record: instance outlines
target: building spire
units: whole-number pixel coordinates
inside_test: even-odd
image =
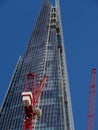
[[[57,8],[60,8],[60,4],[59,0],[55,0],[55,4]]]

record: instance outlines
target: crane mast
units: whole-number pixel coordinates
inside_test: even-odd
[[[92,75],[90,83],[90,89],[89,94],[88,107],[87,120],[87,130],[94,130],[94,116],[95,106],[96,92],[96,70],[94,67],[92,70]]]
[[[25,114],[24,125],[23,130],[32,130],[33,128],[33,122],[36,115],[39,119],[41,116],[42,112],[40,108],[37,108],[38,100],[42,92],[45,85],[45,83],[47,78],[45,75],[41,80],[39,86],[36,86],[36,75],[33,73],[29,73],[28,75],[27,73],[26,80],[26,85],[25,90],[26,91],[22,92],[22,99],[24,107]],[[32,78],[32,83],[31,81]],[[30,90],[31,87],[31,92]]]

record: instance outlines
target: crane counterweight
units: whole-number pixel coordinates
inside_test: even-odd
[[[26,91],[22,92],[21,96],[22,94],[22,99],[24,107],[25,114],[24,125],[24,129],[22,130],[32,130],[33,128],[33,122],[36,115],[39,119],[41,117],[42,113],[41,109],[39,108],[37,108],[38,100],[42,92],[45,85],[45,83],[47,78],[45,75],[40,82],[40,84],[37,88],[36,83],[36,75],[33,73],[29,73],[28,75],[27,73],[26,80],[26,85],[25,90]],[[32,78],[33,81],[32,86],[32,91],[29,91],[29,80]]]

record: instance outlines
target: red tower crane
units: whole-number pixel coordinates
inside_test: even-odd
[[[35,116],[39,117],[40,118],[42,113],[41,110],[42,109],[37,108],[38,100],[42,92],[45,85],[46,80],[46,76],[43,77],[40,82],[39,86],[36,86],[36,75],[33,73],[29,73],[28,75],[27,73],[26,79],[26,83],[25,92],[22,92],[22,99],[24,106],[25,115],[24,124],[24,129],[22,130],[32,130],[33,128],[33,123]],[[30,80],[31,82],[31,78],[32,80],[32,91],[29,91],[29,83],[31,83]]]
[[[96,68],[92,69],[92,75],[90,83],[90,89],[89,94],[88,107],[87,121],[87,130],[94,130],[94,114],[95,106],[96,92],[96,69],[94,69]]]

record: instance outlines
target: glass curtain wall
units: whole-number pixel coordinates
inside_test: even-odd
[[[23,130],[23,126],[24,116],[25,115],[22,100],[21,93],[24,91],[26,82],[26,74],[29,73],[35,73],[37,77],[37,81],[38,85],[41,79],[45,74],[47,77],[47,81],[43,92],[42,93],[37,107],[40,107],[42,110],[42,117],[39,119],[35,118],[34,124],[33,125],[33,129],[38,130],[74,130],[72,126],[72,122],[70,108],[71,106],[69,105],[71,101],[70,100],[68,93],[70,93],[68,89],[67,82],[67,72],[65,71],[64,62],[65,64],[64,49],[62,39],[61,27],[59,19],[59,11],[57,7],[56,6],[52,6],[49,0],[43,0],[43,4],[38,17],[33,31],[32,32],[30,39],[23,56],[20,58],[16,66],[16,68],[13,75],[1,109],[0,120],[0,130]]]

